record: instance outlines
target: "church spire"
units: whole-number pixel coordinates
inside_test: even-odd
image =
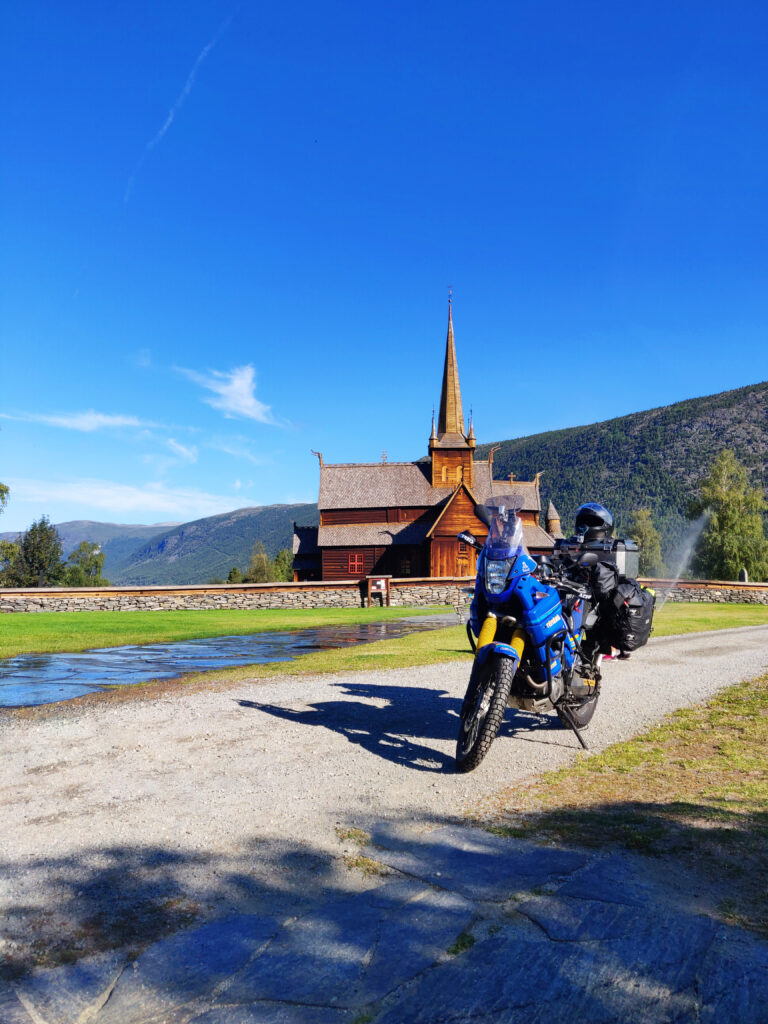
[[[471,490],[474,485],[474,450],[476,446],[473,428],[470,424],[470,435],[465,434],[465,430],[454,339],[450,291],[447,335],[441,397],[436,436],[433,422],[433,432],[429,442],[431,465],[431,482],[433,487],[454,487],[462,481]]]
[[[438,436],[441,440],[447,435],[453,435],[464,440],[464,424],[454,338],[452,318],[452,301],[449,294],[449,309],[445,359],[438,424]]]

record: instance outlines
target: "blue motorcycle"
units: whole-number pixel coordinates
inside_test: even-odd
[[[553,564],[545,557],[534,560],[525,549],[522,523],[517,510],[490,503],[477,511],[490,530],[484,545],[469,532],[458,534],[460,540],[479,550],[476,584],[467,631],[476,655],[462,709],[456,756],[458,772],[469,772],[478,766],[487,753],[500,728],[507,706],[539,714],[555,711],[563,725],[573,730],[583,748],[587,746],[581,733],[594,714],[600,691],[600,645],[589,637],[598,619],[589,582],[590,567],[598,561],[592,552]]]

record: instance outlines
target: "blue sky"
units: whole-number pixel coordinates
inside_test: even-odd
[[[12,488],[0,530],[22,529],[39,516],[133,522],[182,521],[246,505],[317,500],[317,449],[330,461],[406,460],[425,455],[432,407],[439,402],[448,285],[454,288],[454,319],[463,397],[481,443],[597,420],[768,379],[766,130],[768,117],[767,7],[762,3],[389,2],[91,2],[11,1],[2,10],[0,218],[0,479]]]

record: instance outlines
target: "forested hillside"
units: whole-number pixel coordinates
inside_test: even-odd
[[[106,523],[95,521],[80,520],[63,522],[55,525],[62,543],[63,554],[65,558],[83,541],[98,544],[105,557],[103,572],[105,578],[113,580],[115,574],[135,550],[152,539],[164,534],[179,524],[175,523],[159,523],[151,525]],[[15,541],[19,532],[0,533],[0,540]]]
[[[749,471],[753,484],[766,487],[765,467],[768,460],[768,381],[754,385],[597,423],[504,441],[494,457],[494,475],[500,478],[512,472],[520,479],[531,479],[542,470],[541,490],[544,510],[551,499],[562,516],[564,531],[571,529],[575,509],[584,501],[595,500],[608,506],[625,526],[633,509],[650,507],[668,554],[685,528],[685,510],[696,485],[720,450],[730,447]],[[478,454],[486,455],[492,445],[478,446]]]
[[[108,577],[113,584],[179,584],[205,582],[215,578],[225,578],[233,566],[243,570],[248,567],[251,550],[255,542],[261,540],[270,559],[280,550],[292,546],[294,520],[303,526],[318,522],[317,505],[301,504],[245,508],[183,524],[156,537],[142,546],[135,549]]]

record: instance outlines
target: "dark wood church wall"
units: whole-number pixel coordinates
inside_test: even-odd
[[[430,511],[428,508],[397,508],[357,509],[345,509],[325,510],[320,513],[320,523],[325,526],[338,525],[350,525],[376,523],[399,523],[412,522],[417,520]]]
[[[324,580],[360,579],[373,573],[376,560],[376,549],[372,547],[362,548],[327,548],[322,550],[322,576]],[[350,555],[358,557],[362,560],[356,563],[361,567],[350,572]]]
[[[427,550],[417,545],[399,545],[388,547],[371,547],[327,548],[322,551],[322,577],[326,580],[362,579],[369,575],[382,574],[390,575],[398,578],[429,576],[429,562]],[[350,564],[357,568],[351,569]]]

